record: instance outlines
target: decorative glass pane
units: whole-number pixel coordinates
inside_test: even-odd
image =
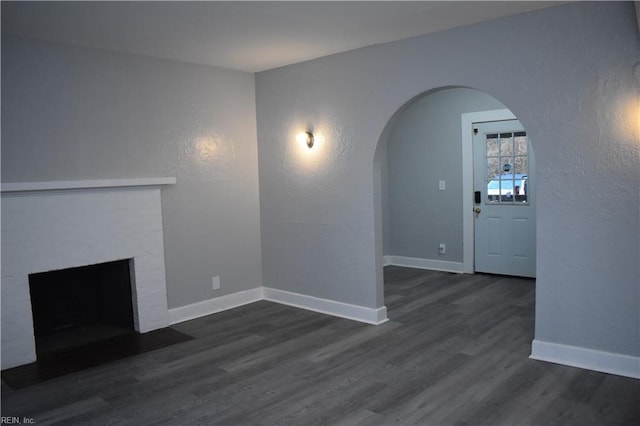
[[[514,162],[515,168],[514,172],[517,176],[519,174],[523,175],[527,175],[528,173],[528,157],[522,156],[518,156],[514,158]]]
[[[514,146],[515,150],[514,154],[517,155],[528,155],[528,148],[527,137],[525,136],[516,136],[514,139]]]
[[[498,203],[499,201],[500,188],[501,180],[499,179],[493,179],[488,181],[487,188],[487,202],[492,203]]]
[[[501,174],[501,166],[499,160],[499,158],[487,158],[487,180],[490,180],[495,178]]]
[[[500,152],[501,156],[509,156],[513,154],[513,137],[512,133],[504,133],[500,134]]]
[[[499,156],[499,146],[498,142],[497,135],[487,135],[486,152],[486,156],[489,157],[495,157]],[[489,137],[491,136],[496,136],[494,137]]]

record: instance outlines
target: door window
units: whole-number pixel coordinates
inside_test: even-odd
[[[486,165],[487,193],[486,204],[529,204],[529,198],[527,181],[528,175],[528,140],[525,131],[486,134]]]

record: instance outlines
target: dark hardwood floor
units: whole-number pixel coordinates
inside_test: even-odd
[[[89,425],[386,425],[640,425],[640,381],[528,359],[533,338],[535,281],[487,275],[461,275],[388,266],[385,270],[385,297],[390,321],[376,327],[264,301],[176,325],[176,329],[194,337],[190,341],[61,377],[16,391],[2,384],[2,416],[25,416],[38,424]]]

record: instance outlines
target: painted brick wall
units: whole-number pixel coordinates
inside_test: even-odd
[[[156,187],[140,187],[140,188],[61,191],[9,194],[2,194],[2,369],[8,368],[35,361],[36,357],[29,289],[28,274],[132,258],[134,266],[133,284],[135,326],[138,331],[144,332],[168,326],[168,320],[160,189]]]

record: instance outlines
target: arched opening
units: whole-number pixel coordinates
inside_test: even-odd
[[[385,300],[384,275],[385,265],[435,271],[441,271],[441,276],[452,273],[472,274],[476,271],[488,272],[476,266],[477,237],[478,221],[485,219],[481,213],[473,214],[474,210],[490,209],[499,204],[501,208],[509,204],[517,209],[525,205],[529,207],[529,228],[503,227],[501,237],[507,244],[518,243],[516,257],[526,257],[534,272],[514,273],[509,269],[488,271],[495,274],[535,277],[535,166],[532,149],[527,141],[526,129],[508,132],[503,130],[520,124],[514,114],[502,103],[486,93],[468,87],[442,87],[422,93],[408,101],[394,114],[385,127],[379,139],[374,158],[374,172],[377,282],[379,300]],[[511,144],[509,150],[498,147],[497,153],[488,152],[486,147],[474,154],[474,125],[477,131],[478,123],[508,123],[495,133],[499,139],[498,144]],[[500,243],[493,218],[490,242],[482,241],[482,246]],[[522,207],[518,212],[518,224],[524,224]],[[492,163],[497,163],[500,172],[492,171]],[[529,252],[520,242],[529,241]],[[518,150],[521,145],[527,147],[526,153]],[[482,194],[476,195],[476,191],[488,187]],[[497,183],[498,192],[490,188]],[[479,175],[487,180],[481,184]]]

